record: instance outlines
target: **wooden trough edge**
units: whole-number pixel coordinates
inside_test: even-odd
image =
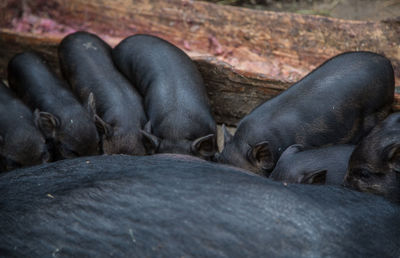
[[[16,31],[37,33],[50,31],[64,33],[79,30],[88,30],[97,34],[118,38],[124,38],[135,33],[147,33],[159,36],[177,45],[186,50],[214,56],[219,60],[226,62],[242,70],[264,73],[268,73],[270,79],[296,81],[329,58],[346,51],[364,50],[383,54],[392,61],[395,70],[396,84],[400,87],[400,17],[377,22],[348,20],[320,16],[255,10],[244,8],[218,5],[202,1],[184,0],[153,1],[145,0],[117,0],[113,1],[91,0],[37,0],[33,1],[17,0],[5,0],[0,9],[0,28],[8,28]]]
[[[235,125],[243,116],[247,114],[255,107],[261,103],[277,95],[289,87],[292,82],[278,80],[271,78],[266,74],[237,70],[230,65],[211,56],[205,55],[193,54],[189,52],[188,54],[193,58],[201,73],[205,82],[213,111],[217,122],[229,125]],[[58,44],[62,39],[64,35],[48,35],[44,34],[38,35],[30,33],[18,33],[14,31],[6,29],[0,29],[0,78],[5,79],[7,76],[7,65],[10,59],[16,54],[24,51],[31,50],[39,52],[59,74],[59,65],[57,51]],[[394,111],[400,110],[400,90],[395,96],[395,101],[393,105]],[[110,45],[114,45],[120,41],[120,38],[105,37],[105,39]]]

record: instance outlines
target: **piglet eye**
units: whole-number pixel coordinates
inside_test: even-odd
[[[353,170],[352,173],[355,176],[361,178],[366,179],[370,178],[370,173],[368,171],[361,169],[355,169],[357,170]]]
[[[360,174],[361,176],[362,177],[366,179],[370,178],[370,173],[364,170],[361,170]]]

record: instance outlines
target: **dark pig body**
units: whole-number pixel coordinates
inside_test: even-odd
[[[327,61],[281,94],[267,101],[256,108],[239,122],[237,130],[233,137],[226,132],[225,139],[225,146],[221,154],[217,157],[220,162],[227,163],[261,174],[269,175],[281,154],[287,147],[293,144],[302,144],[306,149],[336,144],[357,144],[377,123],[385,118],[390,111],[394,96],[394,78],[393,69],[389,60],[382,56],[371,52],[349,52],[337,56]]]
[[[288,183],[324,184],[337,185],[342,185],[348,166],[349,159],[355,147],[354,145],[338,145],[320,148],[305,150],[303,146],[296,144],[290,146],[283,152],[270,176],[271,179]]]
[[[0,176],[0,246],[1,254],[8,257],[47,257],[56,256],[79,257],[324,257],[400,257],[400,207],[389,202],[380,197],[332,186],[290,185],[286,187],[279,183],[230,167],[185,156],[160,155],[136,157],[132,156],[114,155],[72,159],[17,171]]]
[[[109,154],[119,153],[123,154],[144,155],[146,152],[142,143],[142,139],[141,130],[146,122],[146,116],[143,108],[142,99],[128,81],[117,69],[113,63],[111,53],[111,47],[98,37],[96,35],[85,32],[76,32],[65,37],[62,41],[59,47],[59,53],[61,68],[65,78],[68,80],[73,90],[79,97],[82,102],[86,101],[92,92],[94,99],[93,108],[97,114],[96,117],[96,124],[102,136],[102,146],[104,153]]]
[[[34,124],[32,112],[16,97],[10,89],[9,89],[0,80],[0,171],[11,170],[20,167],[35,165],[48,161],[50,157],[46,146],[44,137]]]
[[[124,40],[114,48],[113,53],[114,60],[119,69],[128,77],[144,98],[145,109],[148,116],[149,122],[144,133],[150,152],[191,154],[206,158],[213,156],[216,150],[216,125],[211,113],[205,88],[202,78],[194,63],[183,51],[168,42],[156,37],[147,35],[135,35]]]
[[[55,157],[57,159],[69,158],[99,154],[99,139],[96,127],[94,123],[94,114],[90,117],[88,112],[84,109],[70,90],[68,85],[58,77],[38,54],[34,52],[27,52],[16,55],[10,62],[8,68],[8,78],[10,86],[25,103],[33,110],[37,109],[34,114],[35,122],[49,141],[54,145]]]
[[[350,187],[359,191],[368,192],[384,196],[389,199],[400,203],[400,113],[393,113],[382,122],[375,127],[357,146],[350,158],[348,171],[344,183],[345,186]]]

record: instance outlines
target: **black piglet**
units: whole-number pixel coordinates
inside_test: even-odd
[[[94,122],[94,113],[90,115],[81,105],[69,89],[67,83],[61,80],[52,70],[43,58],[38,54],[34,52],[25,52],[15,56],[10,62],[8,68],[8,77],[10,86],[24,102],[34,110],[34,116],[35,122],[45,136],[48,141],[52,143],[55,153],[55,159],[71,158],[79,156],[85,156],[99,154],[99,139]]]
[[[102,147],[105,154],[120,154],[143,155],[147,153],[142,143],[142,137],[141,130],[146,122],[146,116],[142,104],[142,98],[135,90],[128,81],[117,69],[113,63],[111,55],[111,47],[96,35],[85,32],[76,32],[63,39],[59,47],[59,55],[61,67],[64,76],[70,84],[73,90],[79,97],[81,101],[86,101],[92,92],[94,98],[91,105],[95,109],[96,115],[96,124],[102,136]]]
[[[27,106],[25,106],[5,84],[0,81],[0,171],[6,171],[21,167],[34,165],[49,161],[50,157],[46,147],[45,140],[40,131],[34,125],[32,113]]]
[[[113,49],[113,59],[120,71],[128,77],[131,82],[143,96],[145,109],[149,120],[143,133],[146,146],[149,152],[190,154],[205,158],[209,158],[213,156],[216,150],[216,125],[211,112],[205,87],[201,76],[197,68],[190,58],[181,50],[170,43],[157,37],[148,35],[136,35],[127,38]]]

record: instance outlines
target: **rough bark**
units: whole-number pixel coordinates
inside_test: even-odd
[[[353,50],[368,50],[383,54],[391,59],[396,69],[396,78],[400,79],[400,25],[398,20],[391,20],[380,22],[358,21],[344,20],[319,16],[288,13],[280,13],[217,5],[200,1],[180,0],[161,1],[157,0],[116,0],[112,1],[92,0],[37,0],[33,1],[13,0],[6,0],[3,10],[12,9],[11,14],[3,15],[8,19],[0,21],[1,27],[14,26],[18,21],[18,16],[34,22],[33,30],[52,29],[45,21],[35,18],[40,17],[53,20],[64,27],[54,26],[62,30],[88,30],[104,35],[121,38],[137,33],[150,33],[163,37],[187,50],[215,55],[239,69],[267,74],[273,79],[296,81],[327,59],[341,52]]]

